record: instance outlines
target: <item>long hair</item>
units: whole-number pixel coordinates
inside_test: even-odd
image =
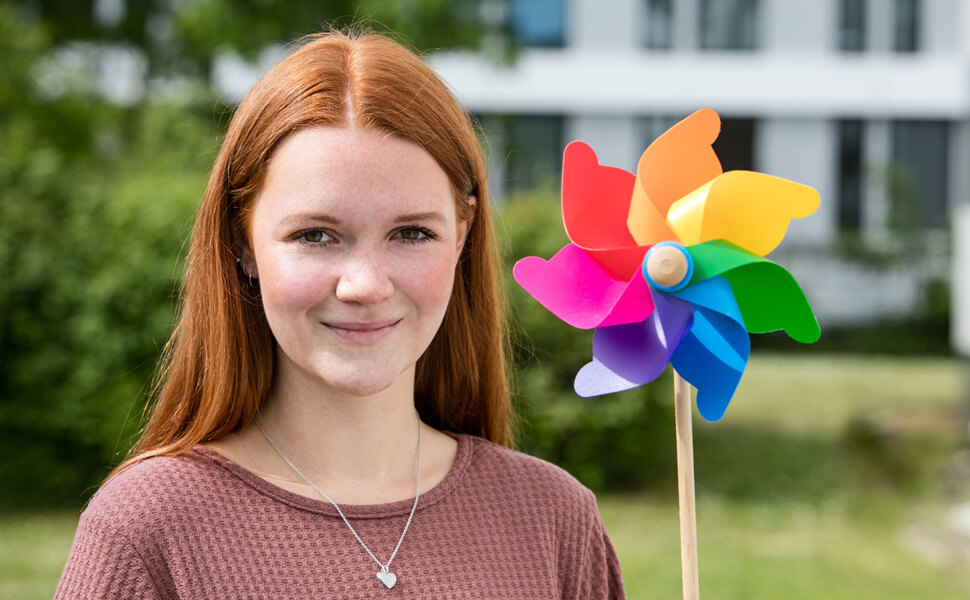
[[[261,78],[235,112],[210,176],[197,217],[181,287],[179,315],[172,336],[164,348],[147,410],[148,418],[140,438],[127,458],[112,474],[150,456],[178,454],[199,443],[214,440],[245,427],[258,412],[274,378],[275,343],[260,302],[259,295],[235,260],[232,243],[247,231],[252,205],[263,181],[270,158],[283,139],[298,129],[320,125],[347,125],[386,132],[414,142],[428,151],[448,176],[455,197],[457,218],[472,222],[455,274],[455,285],[440,328],[416,366],[414,402],[423,421],[438,429],[476,435],[504,445],[511,445],[511,411],[505,363],[506,336],[496,248],[485,181],[483,152],[471,120],[445,85],[417,56],[396,42],[373,32],[331,32],[305,37],[294,52]]]

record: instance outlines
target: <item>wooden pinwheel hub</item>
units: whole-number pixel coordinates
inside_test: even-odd
[[[685,247],[677,242],[662,242],[653,246],[646,254],[643,264],[643,274],[649,284],[660,292],[670,293],[678,291],[687,286],[693,274],[693,260]]]

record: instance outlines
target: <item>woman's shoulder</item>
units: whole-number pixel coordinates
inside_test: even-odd
[[[160,456],[144,459],[122,470],[102,485],[90,500],[81,517],[82,522],[97,524],[102,528],[127,532],[129,536],[147,535],[161,526],[197,513],[200,507],[212,508],[221,502],[227,485],[233,484],[223,469],[193,449],[174,456]]]
[[[560,505],[571,510],[579,509],[593,515],[597,514],[595,495],[570,473],[560,467],[542,459],[499,445],[479,437],[465,436],[472,449],[471,468],[474,472],[472,480],[498,485],[508,493],[524,496],[531,501],[543,502],[550,506]]]

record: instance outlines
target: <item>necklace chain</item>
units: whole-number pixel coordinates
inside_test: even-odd
[[[418,425],[415,495],[413,505],[401,535],[394,550],[386,563],[382,563],[367,546],[346,517],[337,503],[298,469],[279,447],[264,429],[259,420],[255,420],[255,424],[267,441],[296,474],[332,505],[357,541],[380,568],[379,577],[383,583],[385,579],[380,574],[388,575],[390,566],[401,546],[413,519],[419,499],[420,479],[422,431],[420,419]]]

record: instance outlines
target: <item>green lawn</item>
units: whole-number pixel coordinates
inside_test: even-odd
[[[948,504],[970,501],[966,481],[961,496],[944,495],[940,483],[941,463],[960,445],[965,419],[960,416],[961,366],[957,361],[821,356],[754,356],[725,418],[711,425],[694,416],[700,582],[704,600],[796,599],[965,600],[970,597],[970,564],[953,553],[923,557],[910,540],[913,530],[932,538]],[[681,598],[678,510],[675,498],[607,496],[600,500],[601,509],[622,564],[629,598]],[[853,451],[847,433],[855,423],[879,423],[872,445]],[[964,540],[963,552],[970,552],[970,540]]]
[[[28,514],[0,516],[0,597],[5,599],[32,600],[49,599],[53,596],[60,573],[71,544],[78,517],[78,513],[46,513],[34,514]]]
[[[901,543],[905,516],[866,516],[842,506],[736,502],[709,498],[698,501],[700,586],[704,600],[741,600],[775,598],[790,600],[857,600],[864,599],[897,600],[965,600],[970,597],[970,564],[933,567]],[[676,503],[647,498],[608,497],[601,500],[601,508],[623,568],[629,598],[681,598],[678,515]]]
[[[960,395],[960,365],[955,361],[814,356],[810,357],[755,356],[724,420],[712,425],[695,418],[701,591],[705,600],[799,599],[964,600],[970,597],[970,564],[938,555],[923,557],[909,540],[914,527],[941,522],[945,505],[970,500],[965,489],[957,495],[945,495],[936,482],[939,470],[937,460],[959,443],[960,419],[955,411]],[[674,497],[604,495],[599,502],[623,567],[629,598],[681,598],[677,503]],[[51,597],[72,539],[77,513],[29,513],[0,516],[0,598],[38,599]],[[846,433],[852,424],[871,418],[889,428],[861,457],[847,445]],[[911,454],[923,462],[918,467],[929,473],[930,483],[911,488],[904,485],[913,474]],[[925,451],[924,437],[936,444]]]

